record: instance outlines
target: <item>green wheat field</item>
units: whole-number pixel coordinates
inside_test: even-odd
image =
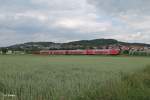
[[[110,56],[48,56],[26,55],[0,55],[0,100],[150,100],[150,68],[147,66],[150,65],[150,57],[132,57]]]

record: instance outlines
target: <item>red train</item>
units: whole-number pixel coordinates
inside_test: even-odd
[[[119,55],[120,54],[120,50],[116,49],[99,49],[97,50],[42,50],[38,53],[40,54],[43,55]]]

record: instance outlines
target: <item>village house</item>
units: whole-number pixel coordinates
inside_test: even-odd
[[[0,49],[0,54],[2,54],[2,51]]]
[[[13,51],[12,50],[8,50],[6,54],[13,54]]]

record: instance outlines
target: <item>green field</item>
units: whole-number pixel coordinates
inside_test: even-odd
[[[100,88],[105,87],[105,85],[111,82],[114,80],[120,80],[122,73],[127,74],[131,74],[139,71],[144,69],[148,65],[150,65],[150,58],[146,57],[127,57],[95,56],[45,56],[25,55],[0,55],[0,85],[1,99],[3,94],[12,94],[16,95],[17,100],[99,100],[101,99],[96,99],[93,95],[97,96],[99,94],[103,94],[99,92],[101,91],[96,91]],[[123,96],[121,100],[126,100]],[[113,99],[106,99],[109,100],[115,100]],[[117,84],[113,85],[117,87]],[[105,100],[104,98],[100,100]],[[12,98],[8,100],[13,100]],[[115,99],[118,100],[120,99]]]

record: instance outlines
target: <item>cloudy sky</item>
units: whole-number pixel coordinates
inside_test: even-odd
[[[0,0],[0,46],[6,46],[18,43],[22,43],[32,41],[44,41],[61,42],[65,42],[84,39],[109,38],[118,39],[118,40],[132,42],[139,42],[150,43],[150,0]]]

